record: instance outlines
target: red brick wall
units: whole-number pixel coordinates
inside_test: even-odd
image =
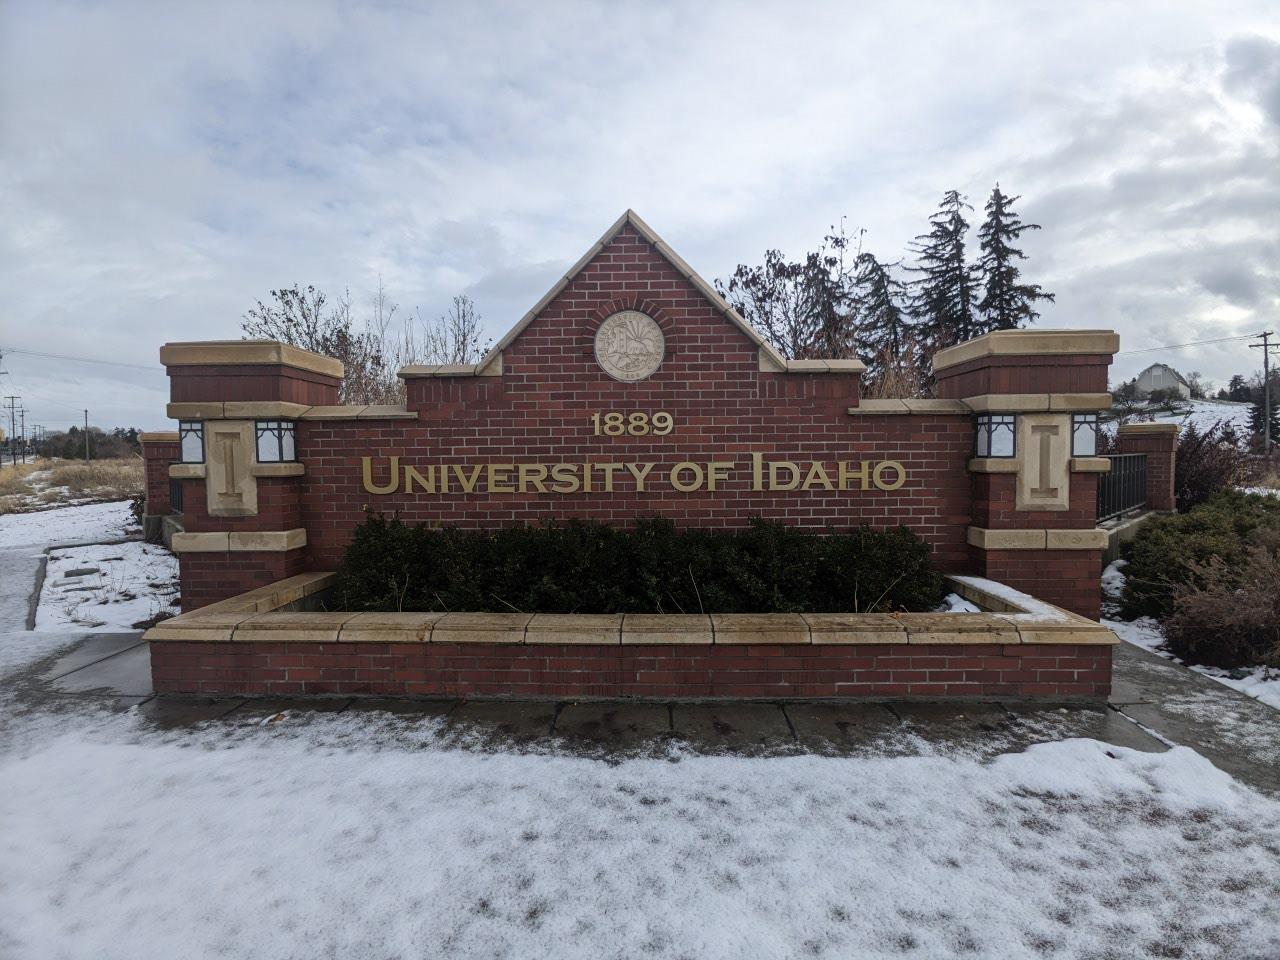
[[[308,569],[302,548],[285,552],[190,552],[181,554],[180,573],[180,587],[183,612],[188,612],[212,603],[303,572]]]
[[[1125,434],[1122,426],[1117,442],[1117,452],[1124,454],[1146,453],[1147,457],[1147,509],[1172,511],[1176,508],[1175,483],[1176,449],[1179,435],[1174,431],[1158,434]]]
[[[204,481],[190,481],[191,487],[184,491],[184,528],[190,532],[279,530],[295,529],[301,526],[301,481],[295,477],[275,478],[257,478],[258,515],[246,517],[232,517],[212,516],[208,513],[207,496]]]
[[[849,416],[846,409],[858,402],[858,376],[761,373],[756,346],[629,226],[603,250],[503,353],[503,377],[413,379],[408,383],[409,405],[421,415],[418,421],[301,421],[298,428],[299,455],[308,465],[301,511],[315,567],[334,566],[366,504],[409,520],[481,527],[576,517],[619,523],[660,513],[688,526],[741,527],[754,515],[815,529],[907,525],[935,546],[937,563],[951,571],[968,565],[965,530],[970,521],[970,482],[966,466],[972,451],[972,420],[966,416]],[[620,473],[614,493],[433,495],[370,496],[361,486],[360,456],[398,456],[410,464],[508,462],[656,462],[655,477],[680,461],[734,460],[734,478],[715,491],[678,493],[664,483],[639,495],[629,474]],[[908,482],[896,491],[752,492],[749,488],[749,451],[791,461],[898,460],[907,466]],[[593,337],[600,320],[625,307],[643,309],[658,320],[666,339],[666,359],[657,374],[636,384],[608,378],[594,360]],[[675,429],[667,437],[594,437],[589,415],[611,411],[666,411],[676,419]]]
[[[975,548],[973,552],[975,568],[979,574],[1091,619],[1098,619],[1100,608],[1101,550],[980,550]]]
[[[1090,473],[1072,473],[1070,479],[1070,508],[1064,511],[1015,511],[1016,479],[1015,474],[974,474],[973,476],[973,524],[980,527],[1009,529],[1030,528],[1069,529],[1091,529],[1096,526],[1097,475]]]
[[[1107,392],[1110,355],[1095,355],[1011,356],[985,356],[946,368],[936,374],[937,392],[940,397],[954,399],[991,394],[1099,393]]]
[[[200,643],[161,641],[150,644],[155,692],[164,694],[456,696],[659,698],[925,697],[1104,698],[1110,693],[1111,647],[1062,645],[854,645],[724,646],[453,644]]]
[[[146,511],[148,515],[164,515],[170,513],[171,507],[168,469],[171,463],[179,461],[181,457],[180,443],[176,441],[149,441],[141,445],[144,460]]]
[[[171,402],[196,402],[227,399],[239,401],[277,401],[311,405],[332,405],[338,403],[339,379],[279,364],[248,364],[244,365],[169,366]]]

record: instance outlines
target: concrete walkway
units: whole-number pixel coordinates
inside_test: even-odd
[[[755,755],[819,754],[892,756],[925,753],[941,745],[987,756],[1020,750],[1040,742],[1083,736],[1138,750],[1163,751],[1169,742],[1189,746],[1241,781],[1280,796],[1280,713],[1212,680],[1128,644],[1117,648],[1114,692],[1110,707],[996,702],[958,704],[790,702],[728,704],[329,699],[318,701],[156,698],[151,688],[149,651],[139,632],[51,634],[24,631],[40,562],[40,546],[0,551],[0,631],[0,677],[0,693],[19,709],[41,712],[75,704],[119,710],[136,707],[148,723],[171,728],[206,721],[241,722],[380,710],[412,718],[437,718],[443,736],[474,749],[553,749],[608,758],[665,751],[673,742],[697,751]],[[27,663],[17,670],[1,669],[6,661]],[[32,656],[19,655],[22,645],[30,646]]]
[[[1022,750],[1031,744],[1083,736],[1138,750],[1163,751],[1171,743],[1189,746],[1241,781],[1280,797],[1280,713],[1208,678],[1127,644],[1117,648],[1114,692],[1110,706],[1069,704],[982,703],[754,702],[745,703],[573,702],[362,699],[285,700],[157,698],[151,690],[148,649],[138,633],[59,635],[17,632],[0,634],[0,646],[36,642],[56,651],[0,681],[0,685],[26,709],[54,709],[59,702],[88,702],[114,710],[136,707],[149,724],[175,728],[198,722],[297,719],[310,715],[378,711],[442,721],[442,736],[476,749],[554,749],[609,759],[664,751],[673,743],[701,752],[746,755],[786,755],[805,752],[836,756],[911,756],[944,746],[987,756]]]

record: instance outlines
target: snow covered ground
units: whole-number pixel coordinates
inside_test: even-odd
[[[1155,417],[1156,422],[1177,423],[1182,427],[1192,423],[1201,434],[1217,423],[1230,424],[1239,437],[1246,437],[1250,434],[1249,425],[1250,404],[1215,400],[1190,400],[1179,406],[1178,410],[1172,413],[1158,412]]]
[[[18,743],[0,736],[0,858],[0,952],[10,958],[333,957],[807,957],[907,958],[1260,957],[1280,954],[1280,804],[1243,787],[1187,748],[1149,755],[1084,739],[1050,743],[985,762],[960,753],[888,758],[670,756],[613,763],[549,753],[481,752],[448,743],[437,720],[377,714],[287,715],[283,721],[165,731],[150,728],[135,713],[27,721]]]
[[[29,513],[0,515],[0,548],[34,545],[41,547],[50,544],[113,539],[126,536],[139,531],[131,512],[128,500],[51,509]]]
[[[1258,667],[1228,671],[1219,668],[1199,665],[1185,664],[1192,670],[1256,699],[1280,711],[1280,671],[1263,667]],[[1115,632],[1121,639],[1175,662],[1184,663],[1163,648],[1164,640],[1159,623],[1151,618],[1144,617],[1132,622],[1104,618],[1104,624]],[[1125,561],[1117,561],[1107,567],[1103,574],[1103,592],[1110,597],[1118,597],[1124,581],[1123,566]]]
[[[50,552],[36,620],[36,630],[81,629],[128,629],[161,613],[176,614],[179,602],[177,558],[163,546],[134,541],[119,544],[78,546]]]

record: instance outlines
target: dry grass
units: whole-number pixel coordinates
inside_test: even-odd
[[[0,467],[0,497],[6,497],[26,495],[33,492],[29,482],[30,475],[35,472],[49,469],[51,465],[48,460],[38,460],[30,463],[6,464]]]
[[[0,471],[0,515],[49,508],[68,501],[82,502],[127,499],[141,494],[144,488],[144,466],[140,457],[82,462],[57,462],[45,460],[5,467]]]
[[[50,474],[49,485],[53,487],[66,487],[73,496],[80,497],[89,496],[106,499],[121,499],[130,497],[142,492],[144,487],[144,472],[143,461],[139,458],[125,458],[121,459],[90,461],[86,463],[65,463],[54,466]]]
[[[1272,471],[1260,478],[1254,486],[1272,489],[1280,489],[1280,473]]]

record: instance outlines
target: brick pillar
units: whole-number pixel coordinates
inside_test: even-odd
[[[144,538],[149,542],[156,543],[161,541],[163,520],[172,512],[173,506],[170,500],[169,466],[180,459],[179,434],[172,431],[158,432],[146,432],[139,435],[144,465],[145,506],[143,520]]]
[[[1076,456],[1073,447],[1074,416],[1095,414],[1111,406],[1107,385],[1109,364],[1120,343],[1112,331],[997,331],[937,353],[933,367],[939,398],[961,400],[974,414],[977,427],[989,416],[997,423],[996,433],[1012,431],[1013,450],[994,450],[988,457],[975,455],[969,464],[972,488],[972,516],[968,536],[971,568],[978,573],[1095,620],[1099,616],[1101,559],[1108,537],[1096,527],[1097,474],[1109,469],[1109,461],[1092,455]]]
[[[168,474],[183,483],[184,532],[173,536],[172,547],[179,557],[184,612],[304,571],[308,535],[302,523],[301,484],[306,468],[299,449],[294,460],[276,461],[259,442],[259,425],[281,424],[288,433],[299,417],[315,409],[332,409],[337,403],[343,371],[340,361],[273,341],[212,341],[166,344],[159,353],[172,383],[168,416],[179,421],[199,421],[203,435],[203,460],[172,463]]]
[[[1177,424],[1136,423],[1120,425],[1117,436],[1117,452],[1124,454],[1138,453],[1147,454],[1147,507],[1152,510],[1171,511],[1176,510],[1175,468],[1179,429]]]

